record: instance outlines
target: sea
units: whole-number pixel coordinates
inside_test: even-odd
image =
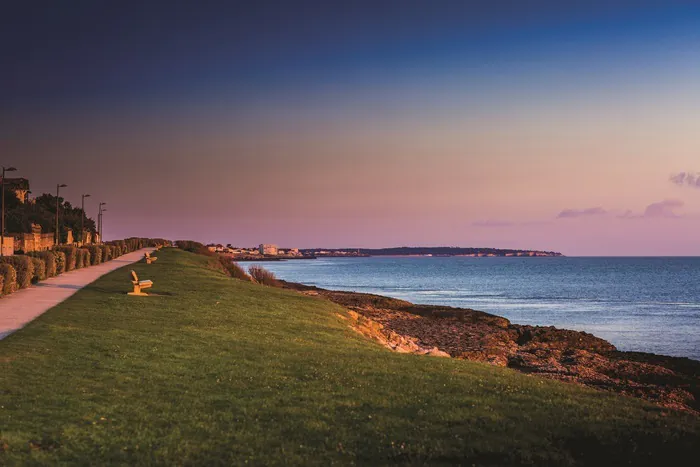
[[[530,258],[496,257],[378,257],[328,258],[250,263],[241,263],[243,267],[258,263],[282,279],[330,289],[372,293],[406,300],[419,304],[433,304],[476,309],[508,318],[513,323],[549,326],[589,332],[614,344],[619,350],[649,352],[700,360],[700,257],[552,257]]]

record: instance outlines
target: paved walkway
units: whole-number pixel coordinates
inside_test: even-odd
[[[79,290],[106,274],[120,268],[136,262],[142,259],[145,252],[153,251],[153,248],[146,248],[123,255],[118,258],[102,264],[68,272],[41,282],[27,289],[23,289],[0,299],[0,339],[18,330],[37,317],[68,298]]]

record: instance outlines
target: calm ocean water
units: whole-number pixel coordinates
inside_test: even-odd
[[[621,350],[642,351],[700,359],[700,258],[572,258],[479,258],[457,257],[374,257],[370,258],[333,258],[259,263],[283,279],[331,289],[374,293],[403,299],[422,304],[434,304],[472,308],[503,316],[518,324],[548,325],[590,332],[611,342]]]

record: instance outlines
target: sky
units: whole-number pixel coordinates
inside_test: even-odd
[[[405,1],[152,2],[17,2],[3,7],[0,27],[0,162],[30,180],[33,193],[51,192],[62,182],[67,200],[79,203],[81,193],[91,193],[86,210],[95,217],[99,201],[106,202],[104,237],[151,236],[248,246],[270,242],[286,247],[472,246],[553,250],[569,255],[700,255],[700,3],[688,1]]]

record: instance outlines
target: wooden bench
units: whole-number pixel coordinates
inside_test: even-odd
[[[157,257],[152,257],[150,253],[148,252],[147,251],[144,255],[145,260],[147,264],[151,264],[152,263],[158,259]]]
[[[137,274],[132,269],[131,274],[133,278],[132,283],[134,287],[133,292],[128,293],[128,295],[141,296],[146,296],[148,295],[141,290],[152,287],[153,283],[151,280],[139,280]]]

